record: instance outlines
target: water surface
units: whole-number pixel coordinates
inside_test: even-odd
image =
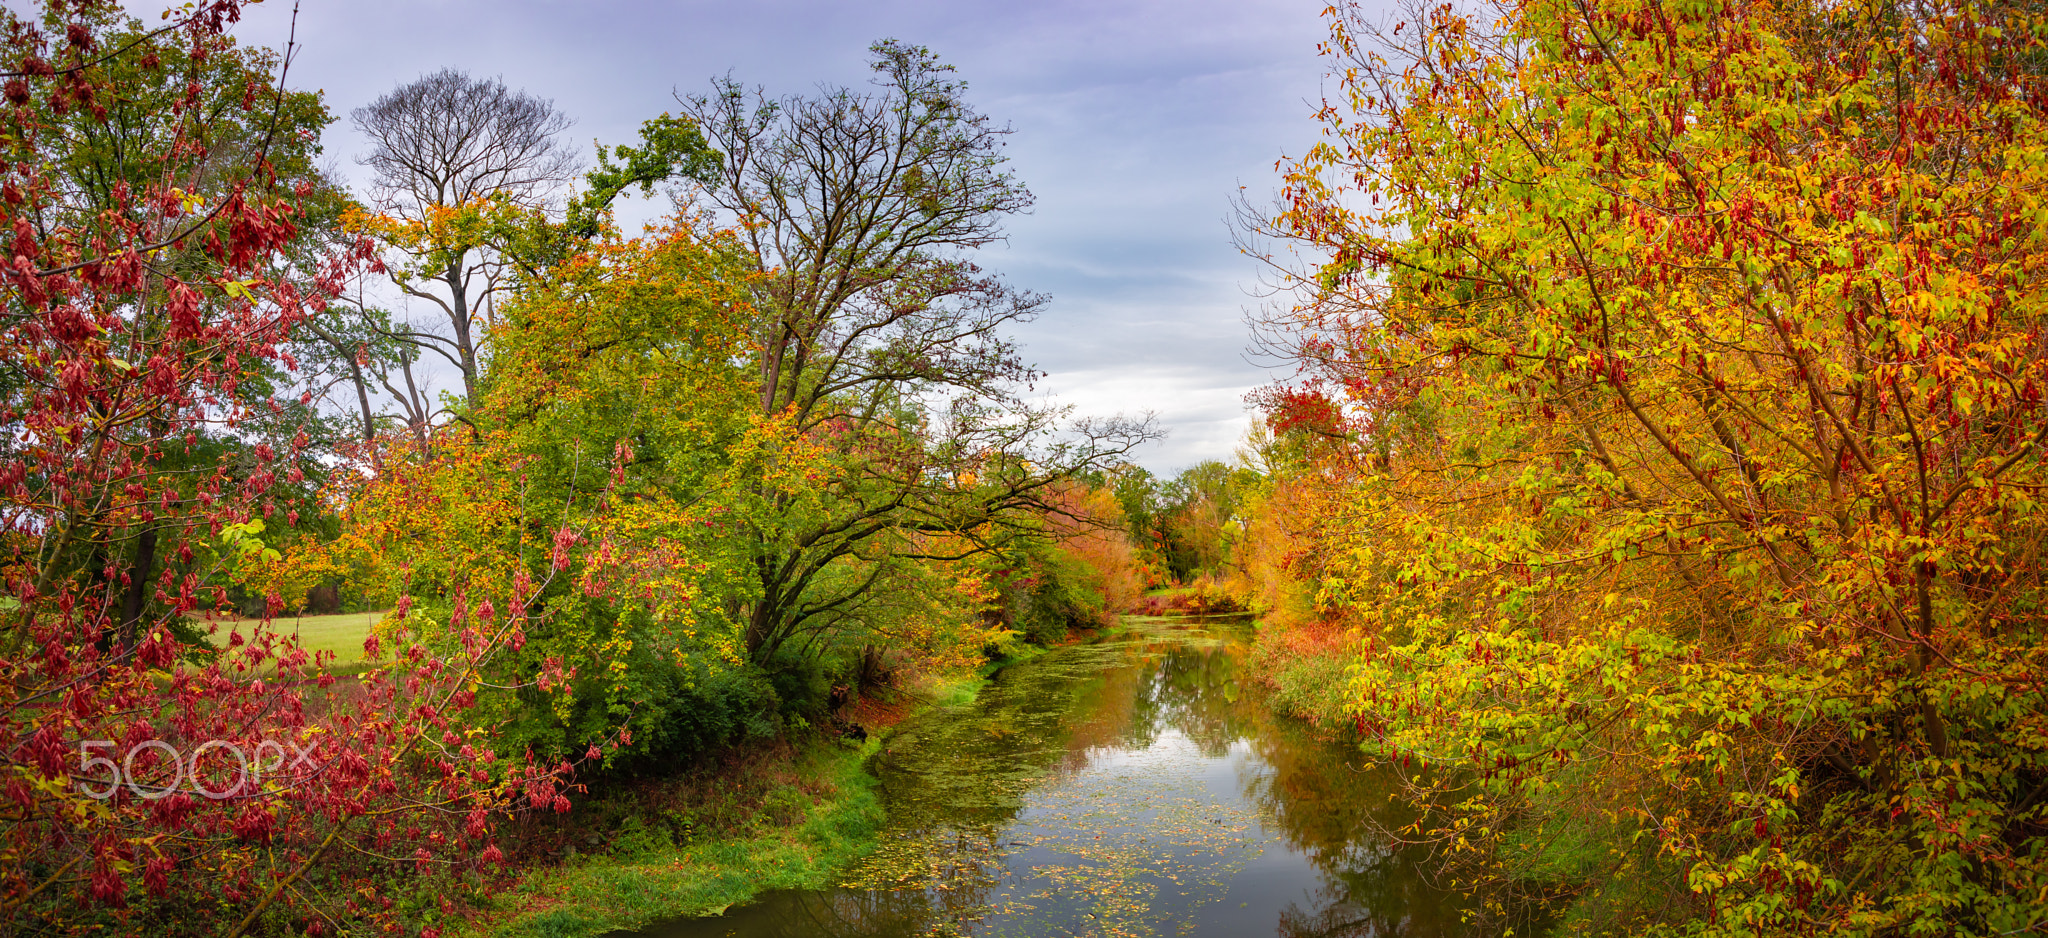
[[[889,814],[879,848],[830,890],[777,890],[717,917],[674,920],[634,933],[641,938],[998,936],[1420,936],[1463,935],[1457,898],[1430,883],[1419,855],[1395,846],[1385,834],[1408,820],[1389,799],[1393,778],[1348,745],[1318,739],[1300,722],[1275,715],[1242,667],[1249,625],[1126,619],[1127,627],[1097,642],[1062,648],[1002,670],[971,704],[928,710],[897,728],[873,764]]]

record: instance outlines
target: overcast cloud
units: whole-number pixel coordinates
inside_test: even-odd
[[[302,49],[288,82],[322,90],[340,120],[328,131],[327,150],[358,185],[367,178],[353,161],[367,149],[348,124],[347,112],[426,72],[450,65],[550,99],[577,122],[569,134],[581,144],[632,142],[642,120],[675,108],[674,91],[700,92],[711,76],[727,74],[776,95],[808,92],[821,83],[865,84],[868,44],[885,37],[926,45],[958,69],[979,109],[1015,129],[1009,148],[1016,172],[1038,196],[1034,214],[1011,222],[1009,245],[986,252],[985,263],[1019,286],[1053,295],[1041,319],[1016,331],[1028,359],[1049,374],[1038,389],[1084,414],[1155,412],[1171,436],[1137,455],[1154,472],[1172,472],[1203,459],[1229,459],[1247,424],[1243,393],[1276,375],[1247,359],[1243,310],[1254,304],[1259,267],[1232,247],[1226,218],[1240,184],[1260,202],[1276,187],[1275,160],[1299,154],[1315,138],[1311,104],[1320,97],[1321,0],[1161,2],[601,2],[573,4],[459,0],[302,0],[297,26]],[[249,11],[238,33],[245,42],[282,46],[292,8],[272,0]],[[645,204],[621,211],[627,220],[652,214]]]

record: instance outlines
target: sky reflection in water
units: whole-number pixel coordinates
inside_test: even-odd
[[[1127,630],[1101,642],[1064,648],[1004,670],[970,705],[928,712],[901,727],[874,764],[890,813],[879,848],[830,891],[776,891],[720,917],[671,921],[637,933],[644,938],[967,935],[1012,938],[1051,936],[1462,936],[1457,898],[1433,888],[1416,864],[1420,857],[1389,846],[1381,831],[1406,820],[1387,798],[1392,779],[1349,746],[1316,739],[1299,722],[1274,716],[1257,686],[1237,676],[1246,648],[1242,627],[1134,620]]]

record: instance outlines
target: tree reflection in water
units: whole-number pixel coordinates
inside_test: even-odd
[[[1393,846],[1382,833],[1408,822],[1388,797],[1393,780],[1348,745],[1317,739],[1305,724],[1273,714],[1261,688],[1240,676],[1246,626],[1138,620],[1109,640],[1062,649],[1004,670],[972,704],[928,713],[898,729],[874,765],[891,816],[878,848],[833,890],[774,892],[716,918],[676,920],[637,933],[648,938],[699,936],[1013,936],[1124,935],[1444,936],[1464,934],[1457,898],[1431,886],[1416,854]]]

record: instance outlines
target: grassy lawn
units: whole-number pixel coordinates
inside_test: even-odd
[[[281,616],[272,620],[271,627],[278,635],[297,635],[301,645],[309,652],[330,651],[335,653],[334,669],[338,674],[360,670],[349,666],[361,663],[364,653],[363,642],[374,624],[385,615],[385,610],[327,615],[301,616]],[[256,624],[257,620],[223,620],[215,641],[222,641],[230,628],[240,627],[246,630]]]

